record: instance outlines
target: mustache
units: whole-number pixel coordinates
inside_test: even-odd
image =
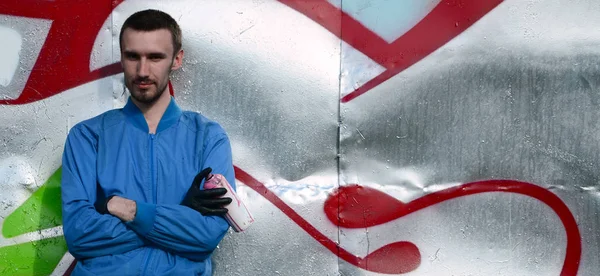
[[[146,77],[147,78],[138,78],[140,77],[136,78],[133,81],[134,84],[151,84],[155,82],[151,79]]]

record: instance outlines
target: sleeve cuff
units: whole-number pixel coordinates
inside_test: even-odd
[[[141,202],[136,201],[136,213],[135,218],[131,221],[126,224],[137,233],[142,236],[146,236],[153,228],[154,223],[156,215],[156,205],[147,203]]]

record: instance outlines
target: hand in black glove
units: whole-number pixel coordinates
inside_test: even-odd
[[[200,185],[203,179],[209,176],[209,175],[212,170],[211,168],[206,168],[199,173],[194,179],[193,182],[181,204],[182,205],[189,207],[199,212],[204,216],[221,215],[225,215],[228,210],[222,207],[231,203],[233,199],[226,197],[221,197],[228,191],[224,188],[218,188],[203,190],[200,189]]]
[[[104,193],[104,192],[100,186],[101,185],[97,185],[97,199],[95,203],[94,202],[94,206],[97,212],[101,214],[110,214],[108,210],[107,204],[114,196],[115,195],[110,196],[107,198]]]

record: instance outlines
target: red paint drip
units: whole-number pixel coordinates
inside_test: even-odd
[[[360,262],[358,266],[366,270],[379,273],[394,274],[408,273],[418,268],[421,262],[421,256],[417,247],[412,243],[404,241],[389,244],[384,246],[369,254]]]
[[[529,183],[510,180],[491,180],[465,184],[430,194],[405,204],[384,193],[371,188],[352,185],[339,188],[325,202],[324,206],[327,217],[333,222],[341,227],[356,228],[381,224],[447,200],[469,195],[488,192],[504,192],[522,194],[539,200],[549,206],[559,217],[565,229],[567,238],[567,248],[562,270],[560,276],[573,276],[577,274],[581,257],[581,236],[575,219],[569,209],[559,197],[544,188]],[[415,270],[420,264],[421,257],[418,248],[412,243],[403,241],[392,243],[382,247],[363,258],[355,256],[339,246],[315,228],[272,192],[263,184],[238,167],[234,167],[237,178],[273,204],[318,242],[340,258],[351,264],[369,271],[388,274],[398,274],[405,273]],[[375,217],[366,220],[356,219],[364,216],[355,211],[358,204],[362,204],[361,210],[365,207],[372,207],[370,214],[378,214],[373,211],[381,212]],[[340,216],[344,219],[337,220],[338,201],[339,199]],[[74,266],[75,261],[64,275],[69,276]],[[357,206],[350,203],[349,198],[356,198]],[[394,210],[388,206],[394,206],[399,209]],[[382,211],[384,204],[390,204]]]
[[[469,183],[430,194],[405,204],[386,194],[371,188],[354,185],[342,187],[336,191],[325,201],[324,208],[327,217],[335,224],[341,227],[354,228],[368,227],[382,224],[447,200],[470,195],[489,192],[501,192],[521,194],[534,198],[548,205],[559,217],[565,229],[567,238],[567,249],[560,276],[569,276],[576,275],[578,270],[581,256],[581,236],[574,217],[568,208],[560,198],[548,190],[533,184],[511,180],[491,180]],[[398,274],[412,271],[420,265],[420,254],[418,248],[410,242],[402,241],[386,245],[363,258],[355,256],[337,245],[337,243],[328,238],[315,228],[260,182],[239,168],[235,167],[236,178],[240,180],[272,203],[318,242],[340,258],[353,265],[373,272],[391,274]],[[366,207],[368,216],[363,215]]]
[[[395,219],[399,217],[397,211],[406,209],[405,204],[389,195],[374,189],[357,185],[350,185],[338,189],[332,193],[324,203],[324,211],[329,220],[340,227],[351,228],[366,228],[384,223]]]

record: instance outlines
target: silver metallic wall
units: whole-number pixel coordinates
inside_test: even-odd
[[[176,100],[186,109],[197,111],[220,122],[231,136],[239,193],[257,220],[245,233],[229,233],[214,254],[215,275],[597,275],[600,271],[599,199],[600,134],[600,2],[593,0],[405,0],[328,0],[34,1],[3,0],[0,4],[0,238],[0,275],[67,275],[72,261],[62,237],[60,205],[60,161],[66,133],[75,123],[124,104],[127,97],[119,64],[118,32],[123,21],[135,11],[147,8],[163,9],[180,22],[184,34],[185,66],[172,77]]]

